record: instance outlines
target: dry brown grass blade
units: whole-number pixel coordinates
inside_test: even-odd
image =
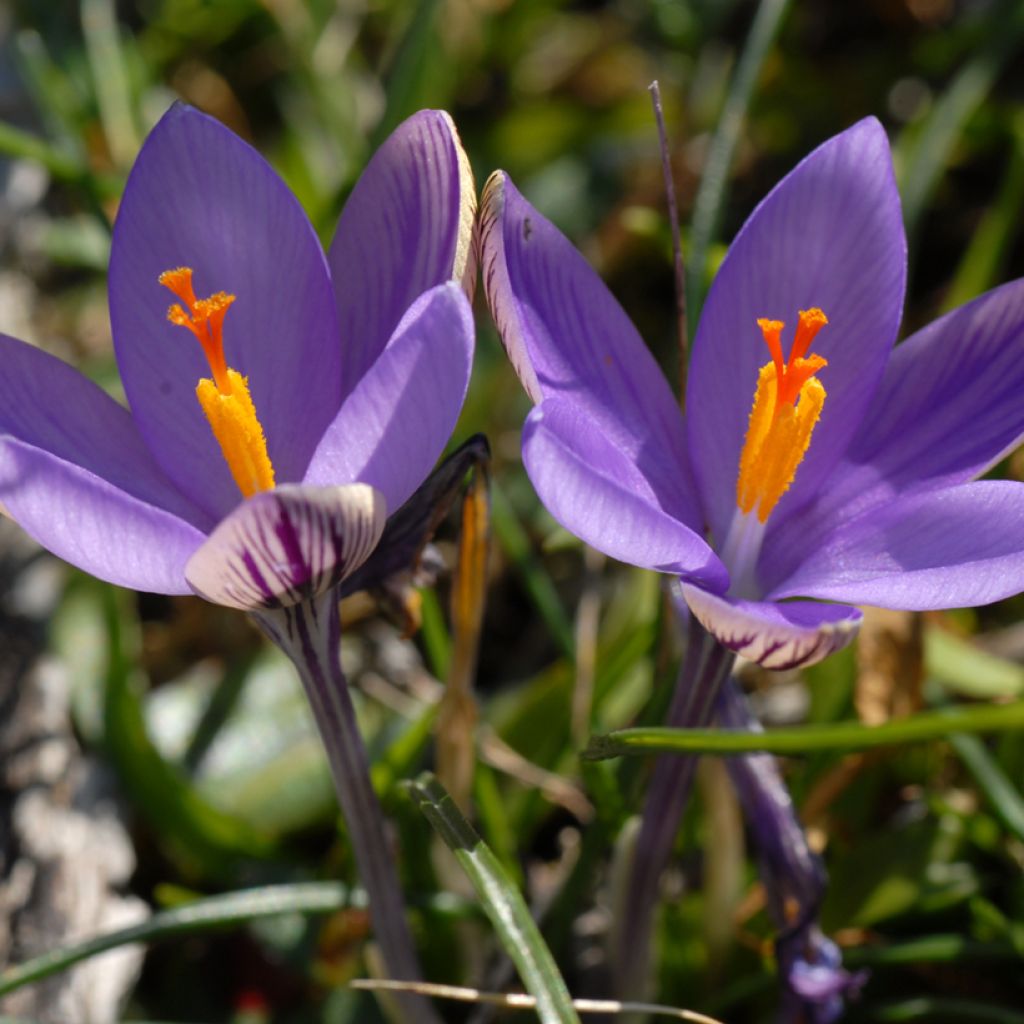
[[[512,1009],[533,1009],[536,1002],[533,996],[522,993],[504,993],[486,992],[473,988],[421,982],[369,979],[356,979],[349,983],[352,988],[368,991],[412,992],[426,996],[463,1002],[492,1005]],[[622,1014],[637,1014],[642,1013],[700,1024],[724,1024],[720,1020],[695,1011],[657,1004],[608,1000],[573,999],[573,1007],[581,1013]]]
[[[490,520],[489,478],[485,461],[473,466],[470,483],[463,497],[458,562],[452,585],[451,610],[453,629],[452,659],[446,687],[440,703],[436,731],[438,777],[460,808],[468,812],[474,772],[477,712],[473,689],[485,604],[489,548]]]

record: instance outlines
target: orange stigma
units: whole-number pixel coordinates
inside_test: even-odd
[[[821,309],[814,308],[799,312],[798,323],[788,360],[784,360],[781,341],[783,322],[765,319],[757,321],[773,360],[760,369],[745,441],[741,454],[737,484],[737,505],[745,516],[757,506],[757,517],[763,524],[792,482],[809,446],[812,433],[821,413],[826,393],[815,374],[828,363],[822,356],[807,353],[817,333],[829,321]]]
[[[219,291],[204,299],[197,299],[192,284],[193,270],[187,266],[163,272],[157,280],[178,297],[184,305],[172,304],[166,316],[171,323],[189,329],[202,346],[211,370],[212,379],[201,378],[196,389],[196,394],[235,481],[245,498],[275,486],[274,471],[267,452],[266,441],[249,391],[247,378],[228,366],[224,355],[223,328],[225,317],[236,297]]]

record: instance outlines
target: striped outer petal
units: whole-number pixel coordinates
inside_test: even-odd
[[[379,148],[360,177],[343,210],[328,256],[340,323],[343,394],[348,395],[381,354],[406,311],[418,296],[432,287],[452,280],[460,282],[471,299],[476,277],[473,236],[476,208],[476,193],[471,170],[451,117],[443,111],[423,110],[403,122]]]
[[[211,602],[250,611],[285,607],[310,599],[334,587],[362,565],[376,547],[386,522],[386,506],[382,495],[367,484],[352,484],[334,487],[287,485],[259,494],[238,506],[213,532],[187,563],[184,575],[195,592]]]
[[[811,665],[849,644],[857,634],[863,614],[854,607],[810,601],[795,601],[782,603],[746,601],[715,595],[698,587],[683,583],[681,589],[691,612],[714,637],[727,648],[767,669],[782,670]]]

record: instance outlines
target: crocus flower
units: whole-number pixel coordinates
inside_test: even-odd
[[[5,371],[0,386],[0,503],[35,539],[61,557],[100,578],[131,588],[170,594],[195,592],[212,601],[246,610],[296,663],[325,745],[384,960],[395,977],[416,978],[419,968],[404,918],[400,889],[338,652],[340,586],[375,551],[389,512],[397,511],[427,476],[455,425],[468,382],[474,338],[467,290],[475,279],[471,242],[476,199],[467,161],[448,115],[425,110],[400,126],[372,159],[345,207],[327,254],[294,196],[258,154],[216,121],[182,105],[173,107],[149,135],[131,172],[114,227],[109,279],[112,333],[128,409],[63,362],[12,338],[0,336]],[[401,997],[410,1020],[438,1020],[425,1000]]]
[[[430,471],[454,427],[469,378],[474,330],[462,282],[471,282],[470,237],[474,200],[469,168],[448,115],[425,110],[402,124],[372,159],[348,201],[327,255],[295,197],[258,153],[212,118],[176,104],[150,133],[131,172],[113,231],[109,286],[112,332],[128,410],[71,367],[21,341],[0,335],[4,369],[0,392],[0,498],[8,513],[46,548],[95,576],[130,588],[169,594],[197,592],[213,601],[250,610],[289,604],[333,587],[372,551],[388,513],[398,508]]]
[[[1010,481],[971,482],[1018,442],[1024,427],[1024,284],[1007,284],[952,312],[893,348],[901,313],[906,272],[905,240],[887,140],[880,123],[868,118],[821,145],[788,174],[754,211],[731,246],[714,280],[699,322],[689,371],[685,422],[660,370],[620,306],[570,243],[525,200],[501,171],[491,177],[483,201],[482,267],[489,304],[510,357],[535,406],[523,429],[523,460],[540,498],[560,523],[596,548],[627,562],[679,576],[691,612],[723,645],[772,669],[807,664],[849,642],[861,621],[857,603],[914,610],[988,603],[1024,589],[1024,486]]]

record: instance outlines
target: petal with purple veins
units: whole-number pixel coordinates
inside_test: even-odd
[[[858,631],[863,616],[858,609],[842,605],[821,603],[816,601],[758,602],[727,598],[684,583],[682,590],[690,610],[705,628],[727,648],[767,669],[784,670],[813,664],[850,643]]]
[[[613,444],[571,400],[548,399],[535,408],[525,423],[523,434],[523,460],[535,490],[555,519],[581,539],[614,558],[638,566],[676,574],[722,591],[728,586],[728,575],[719,560],[700,536],[660,506],[653,490],[632,459]]]
[[[317,448],[304,482],[323,485],[357,480],[372,485],[384,494],[389,509],[397,510],[430,472],[451,436],[464,400],[472,364],[474,335],[472,312],[460,287],[452,282],[432,289],[413,304],[399,325],[391,342],[347,398]]]
[[[906,247],[889,149],[884,130],[875,119],[865,119],[813,151],[761,202],[734,240],[709,292],[699,323],[688,379],[688,429],[693,469],[714,537],[724,538],[736,506],[736,477],[759,368],[770,359],[756,320],[760,318],[779,319],[789,326],[782,338],[791,338],[798,311],[819,306],[830,319],[811,348],[829,361],[818,375],[828,395],[806,457],[772,517],[779,522],[814,495],[851,440],[879,383],[899,325],[906,272]]]
[[[696,529],[701,521],[688,466],[684,425],[679,406],[654,358],[612,294],[571,243],[526,201],[503,172],[496,172],[485,187],[481,217],[481,268],[487,300],[505,347],[523,385],[535,403],[550,398],[572,401],[588,414],[597,429],[639,466],[664,505]]]
[[[989,603],[1019,592],[1024,575],[1024,484],[1008,481],[982,481],[907,495],[846,523],[809,549],[803,563],[768,596],[775,598],[802,596],[912,610],[974,606]]]
[[[224,322],[226,363],[246,376],[279,483],[301,480],[316,444],[341,405],[341,371],[337,321],[327,263],[317,236],[294,196],[259,154],[216,120],[183,105],[174,105],[150,133],[132,169],[114,227],[109,280],[110,308],[115,349],[126,393],[141,434],[168,476],[194,501],[218,519],[237,504],[239,493],[194,393],[198,380],[211,374],[199,344],[188,331],[166,321],[174,296],[157,281],[163,271],[185,265],[193,268],[196,293],[200,298],[222,290],[237,296]]]
[[[476,276],[472,241],[476,196],[472,174],[452,119],[444,111],[424,110],[404,121],[380,147],[366,167],[346,203],[328,254],[340,325],[343,393],[349,394],[380,355],[409,306],[423,292],[451,280],[460,281],[471,297]]]
[[[881,479],[890,495],[912,486],[963,483],[982,474],[1018,444],[1024,433],[1024,358],[1024,281],[1015,281],[992,291],[942,317],[897,346],[887,366],[880,389],[844,461],[831,480],[829,486],[849,498],[862,493]]]
[[[186,578],[195,592],[212,602],[246,611],[286,607],[319,595],[334,587],[362,565],[378,543],[387,516],[383,495],[365,484],[353,484],[335,487],[287,485],[260,493],[241,504],[220,524],[186,564]]]

